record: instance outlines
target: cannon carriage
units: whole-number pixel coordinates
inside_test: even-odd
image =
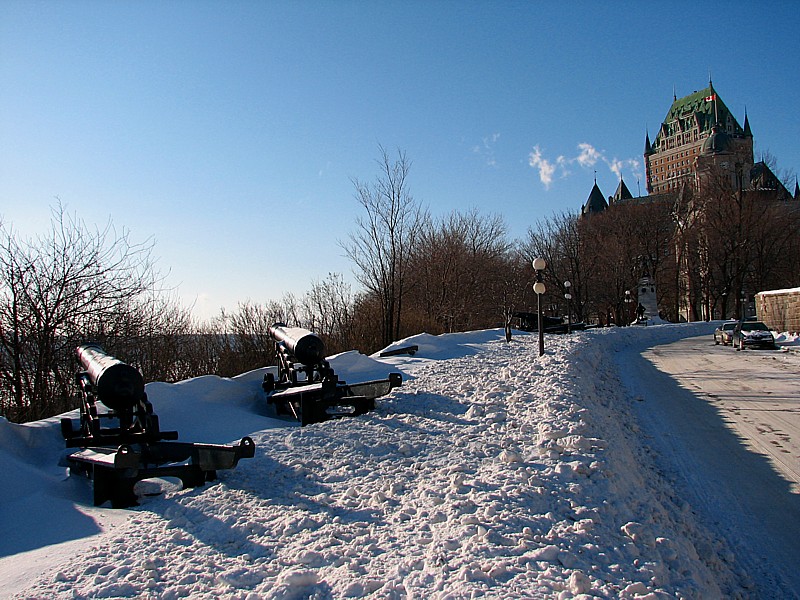
[[[272,373],[266,373],[262,386],[267,395],[267,403],[274,406],[277,415],[291,415],[304,426],[334,418],[360,415],[374,409],[376,398],[388,394],[393,388],[402,385],[401,373],[390,373],[387,379],[348,384],[341,380],[325,358],[325,347],[321,338],[309,330],[297,327],[288,327],[281,323],[276,323],[269,328],[269,333],[274,342],[278,363],[277,377]]]
[[[69,467],[70,473],[83,475],[94,481],[94,505],[110,501],[114,509],[136,505],[138,501],[134,488],[136,483],[145,479],[170,477],[179,479],[184,487],[195,487],[215,479],[217,470],[234,468],[240,459],[254,457],[255,445],[251,438],[245,436],[237,444],[221,445],[171,441],[178,439],[178,431],[162,431],[152,405],[147,398],[143,377],[137,369],[109,355],[99,345],[87,344],[76,348],[77,358],[82,367],[75,378],[81,394],[80,420],[77,429],[71,418],[61,419],[61,429],[67,448],[75,449],[65,454],[65,466]]]

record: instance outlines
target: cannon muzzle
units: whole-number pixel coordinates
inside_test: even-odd
[[[310,331],[299,327],[288,327],[281,323],[276,323],[268,328],[269,334],[277,343],[282,344],[287,351],[294,356],[296,360],[306,366],[312,366],[320,364],[325,358],[325,347],[323,342],[317,335]]]
[[[88,344],[75,348],[78,359],[85,371],[85,375],[95,389],[96,396],[104,405],[113,410],[126,410],[135,406],[139,400],[143,398],[145,393],[145,386],[143,377],[137,369],[109,355],[97,344]]]

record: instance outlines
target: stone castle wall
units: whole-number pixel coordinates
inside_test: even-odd
[[[780,290],[761,292],[756,295],[756,311],[758,319],[763,322],[774,331],[796,333],[800,332],[800,288],[795,289]]]

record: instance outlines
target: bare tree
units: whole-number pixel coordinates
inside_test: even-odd
[[[528,285],[531,266],[525,255],[516,249],[508,249],[503,256],[495,259],[495,267],[488,282],[488,286],[491,296],[501,315],[507,342],[511,340],[511,327],[514,315],[526,302],[531,291]]]
[[[331,273],[325,280],[313,282],[311,289],[304,297],[302,303],[303,307],[304,321],[307,327],[319,335],[326,343],[326,348],[331,354],[347,350],[352,348],[351,330],[353,317],[354,299],[349,284],[345,283],[341,275]]]
[[[0,395],[2,412],[18,422],[37,419],[71,409],[73,350],[77,343],[91,339],[108,338],[118,334],[143,333],[142,303],[147,294],[159,289],[161,278],[155,270],[151,257],[152,243],[136,244],[131,241],[127,232],[117,233],[110,224],[103,230],[90,230],[80,221],[66,214],[59,204],[53,211],[50,232],[35,239],[20,240],[10,227],[0,228]]]
[[[409,297],[411,311],[423,319],[421,325],[429,331],[454,331],[496,325],[500,319],[497,294],[506,282],[508,254],[511,246],[507,239],[505,223],[499,215],[482,215],[474,208],[465,213],[455,211],[438,221],[426,220],[412,258],[413,283]]]
[[[411,196],[408,184],[408,176],[411,164],[404,152],[398,151],[398,158],[393,162],[384,148],[380,147],[381,157],[379,161],[380,174],[372,185],[353,179],[357,200],[367,213],[357,218],[355,231],[350,234],[348,241],[341,244],[347,255],[357,268],[356,277],[366,290],[379,302],[381,309],[381,337],[384,345],[400,337],[403,302],[407,289],[408,263],[416,241],[424,213]]]
[[[105,337],[93,336],[94,340],[101,342],[112,355],[123,357],[141,371],[146,381],[176,381],[200,374],[192,361],[191,343],[195,341],[191,312],[170,295],[160,291],[151,291],[143,294],[129,304],[125,311],[111,314],[108,318],[118,320],[113,329],[115,335]]]
[[[586,317],[587,308],[593,301],[592,286],[600,258],[598,250],[590,240],[593,236],[589,219],[582,219],[578,213],[560,213],[539,221],[535,229],[529,228],[527,238],[521,243],[521,250],[529,265],[535,257],[544,258],[547,264],[545,275],[549,296],[562,298],[567,291],[564,283],[568,280],[571,284],[569,292],[573,297],[570,304],[577,320],[582,322]]]
[[[274,302],[262,305],[247,301],[238,305],[238,310],[230,315],[226,323],[226,328],[229,346],[226,353],[226,360],[222,366],[224,370],[222,374],[230,376],[274,363],[274,343],[269,335],[268,328],[276,322],[286,322],[286,313],[278,303]]]
[[[705,288],[706,314],[710,316],[712,306],[721,305],[714,311],[722,316],[740,316],[742,312],[742,298],[762,290],[789,287],[797,284],[798,277],[793,266],[797,264],[796,237],[798,212],[795,200],[776,199],[772,190],[745,189],[733,185],[726,177],[711,178],[702,193],[702,208],[697,225],[698,251],[692,272],[708,272],[708,284]]]

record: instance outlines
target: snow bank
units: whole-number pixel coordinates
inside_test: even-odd
[[[691,325],[586,331],[568,336],[547,336],[547,353],[539,358],[536,337],[516,332],[512,343],[504,343],[502,330],[435,336],[420,334],[392,346],[419,345],[418,354],[379,360],[345,353],[331,359],[335,369],[351,367],[345,379],[403,368],[405,384],[377,402],[377,410],[359,417],[301,427],[269,417],[261,401],[259,374],[232,380],[204,377],[174,385],[150,384],[147,389],[165,428],[176,427],[185,439],[254,437],[257,455],[205,487],[171,492],[132,510],[112,511],[125,516],[121,524],[103,524],[100,516],[111,511],[89,507],[89,483],[53,477],[58,432],[46,424],[0,427],[0,449],[15,458],[23,488],[14,500],[4,497],[0,506],[3,525],[0,570],[15,569],[26,557],[18,529],[8,538],[7,522],[18,517],[17,503],[40,495],[44,504],[60,498],[95,525],[70,534],[86,544],[52,546],[37,581],[0,587],[21,597],[286,598],[467,598],[484,595],[494,598],[563,598],[582,597],[659,598],[748,597],[727,547],[696,523],[690,507],[665,483],[649,460],[609,353],[624,344],[662,343],[702,331]],[[40,439],[41,454],[32,463],[23,444],[26,438]]]
[[[783,347],[791,348],[792,347],[800,347],[800,335],[785,332],[776,334],[775,335],[775,340],[777,345]]]

